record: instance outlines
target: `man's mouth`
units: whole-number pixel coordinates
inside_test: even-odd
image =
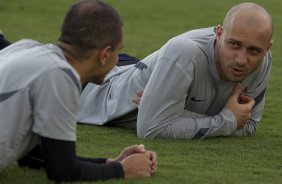
[[[242,76],[245,72],[245,70],[241,68],[236,67],[232,67],[232,71],[233,75],[238,76]]]

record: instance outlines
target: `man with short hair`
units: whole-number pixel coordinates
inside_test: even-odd
[[[144,145],[135,145],[127,148],[115,159],[95,158],[84,158],[76,156],[75,144],[76,140],[76,114],[78,110],[78,99],[81,92],[81,84],[86,82],[103,83],[105,75],[117,64],[118,53],[122,47],[122,22],[119,15],[111,6],[100,1],[92,0],[82,0],[72,6],[65,17],[62,28],[57,44],[42,44],[33,40],[21,40],[7,47],[0,51],[0,171],[6,168],[14,161],[18,161],[19,165],[34,168],[45,167],[48,178],[57,182],[65,181],[100,180],[115,178],[134,178],[143,176],[150,177],[157,169],[157,157],[155,152],[145,150]]]
[[[271,16],[263,7],[254,3],[241,3],[231,8],[224,19],[223,25],[189,31],[173,38],[157,51],[148,56],[138,63],[127,67],[115,68],[106,78],[106,82],[101,86],[88,84],[81,95],[80,100],[80,111],[78,115],[78,122],[102,125],[105,124],[132,127],[136,125],[138,137],[159,138],[192,139],[235,135],[240,136],[253,134],[262,116],[265,99],[265,93],[270,74],[272,57],[270,51],[272,44],[273,25]],[[138,95],[142,96],[141,100],[133,96],[139,90]],[[138,110],[136,105],[132,103],[132,98],[139,105]],[[104,107],[99,109],[94,108],[97,106]]]

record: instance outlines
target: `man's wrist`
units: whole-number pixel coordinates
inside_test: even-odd
[[[109,158],[106,160],[106,164],[107,163],[115,162],[117,160]]]

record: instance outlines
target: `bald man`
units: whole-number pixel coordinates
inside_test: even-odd
[[[251,3],[241,3],[231,8],[227,14],[222,25],[190,31],[175,37],[170,40],[162,47],[136,64],[126,68],[122,67],[116,68],[107,76],[106,83],[101,86],[90,84],[84,90],[80,98],[80,111],[78,115],[78,121],[93,124],[111,124],[137,127],[138,137],[145,138],[203,139],[208,137],[229,136],[241,136],[253,134],[256,130],[263,113],[266,89],[270,74],[272,58],[270,51],[272,44],[273,25],[271,16],[264,8],[257,4]],[[97,106],[104,106],[97,111]],[[140,106],[133,104],[131,99]]]

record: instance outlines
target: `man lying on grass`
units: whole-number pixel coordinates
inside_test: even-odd
[[[173,38],[157,51],[148,56],[136,64],[125,67],[116,67],[106,78],[106,82],[102,85],[88,84],[80,96],[80,111],[78,115],[78,122],[100,125],[114,125],[132,127],[136,126],[138,137],[158,138],[193,139],[222,136],[229,136],[233,135],[240,136],[249,135],[254,133],[262,116],[265,100],[265,93],[270,74],[272,58],[270,51],[272,44],[272,34],[273,28],[271,15],[262,7],[253,3],[241,3],[231,8],[226,15],[222,25],[189,31]],[[138,105],[140,98],[134,98],[137,90],[140,97],[143,92],[139,107],[132,103],[132,97]],[[103,107],[98,109],[95,107]]]

